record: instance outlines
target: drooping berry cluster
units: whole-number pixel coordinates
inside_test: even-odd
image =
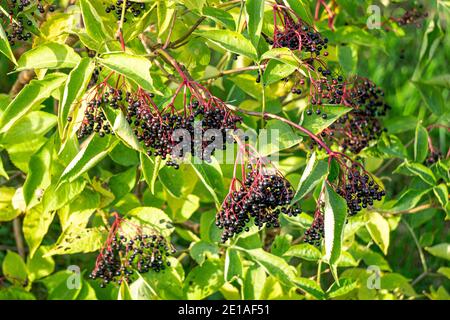
[[[0,22],[4,30],[10,45],[14,45],[18,41],[26,41],[32,38],[32,34],[30,28],[34,22],[30,17],[35,16],[36,13],[43,14],[47,11],[40,0],[36,1],[26,0],[11,0],[6,2],[7,7],[5,9],[7,13],[0,11]],[[56,8],[52,5],[47,7],[48,11],[53,12]],[[30,15],[25,15],[26,13]]]
[[[151,271],[158,272],[171,265],[167,258],[176,251],[166,239],[152,230],[149,232],[144,232],[140,226],[135,226],[129,221],[124,220],[117,216],[111,228],[107,241],[105,245],[101,250],[96,262],[95,268],[90,275],[90,279],[101,279],[100,287],[105,287],[108,283],[113,282],[119,284],[123,281],[128,283],[134,279],[135,272],[144,273]],[[132,232],[128,231],[127,233],[121,229],[125,223],[130,230],[130,224]]]
[[[111,13],[115,15],[117,19],[117,20],[121,20],[123,9],[124,4],[125,6],[125,13],[124,22],[127,22],[127,13],[130,17],[131,14],[134,17],[138,17],[143,13],[146,8],[146,7],[145,3],[131,1],[127,1],[121,0],[117,0],[115,4],[108,5],[105,9],[106,13]]]
[[[293,188],[280,172],[272,168],[267,167],[259,157],[254,164],[241,164],[242,168],[242,181],[235,177],[232,180],[229,192],[223,202],[220,210],[216,215],[216,226],[224,230],[220,241],[225,242],[235,235],[245,231],[249,231],[248,225],[252,218],[255,225],[260,228],[264,226],[268,227],[279,227],[279,215],[284,214],[291,216],[295,216],[302,211],[297,205],[293,206],[290,205],[294,195]]]
[[[324,218],[321,209],[322,204],[320,204],[316,211],[313,222],[309,228],[305,231],[304,236],[304,242],[317,246],[320,246],[321,240],[323,238],[324,234]]]
[[[395,22],[400,26],[415,25],[419,29],[422,25],[421,20],[429,16],[428,12],[425,12],[424,9],[423,5],[421,5],[405,10],[405,11],[400,17],[391,16],[390,19]]]
[[[160,156],[164,159],[171,158],[165,164],[178,168],[177,159],[184,157],[187,152],[194,154],[199,158],[208,161],[217,149],[224,149],[227,141],[227,131],[235,131],[242,118],[233,114],[220,99],[210,94],[207,90],[196,83],[183,83],[169,103],[161,111],[156,105],[152,96],[142,91],[133,96],[127,96],[127,121],[134,126],[134,131],[139,141],[143,143],[147,150],[148,155]],[[183,105],[178,110],[175,106],[175,101],[183,86],[190,91],[189,102],[185,93],[183,97]]]
[[[94,93],[94,98],[89,101],[85,110],[83,119],[78,132],[78,138],[81,139],[95,132],[101,137],[103,137],[107,134],[114,134],[104,112],[104,108],[110,108],[117,109],[119,108],[119,104],[123,99],[123,92],[114,88],[108,88],[107,86],[103,86]]]
[[[312,55],[319,56],[322,50],[327,48],[328,39],[321,36],[313,27],[309,25],[299,17],[291,10],[285,7],[277,4],[273,6],[274,14],[274,27],[275,27],[273,40],[266,38],[274,48],[278,48],[285,47],[297,51],[308,52]],[[328,55],[328,53],[324,53],[324,55]]]
[[[381,124],[380,117],[385,116],[390,106],[385,103],[384,96],[384,92],[372,82],[367,79],[357,77],[349,82],[343,90],[345,93],[343,97],[344,104],[353,108],[350,112],[342,116],[328,128],[321,133],[322,137],[326,137],[331,141],[335,141],[344,151],[348,150],[356,155],[373,141],[377,140],[385,130]]]
[[[381,201],[385,195],[385,191],[376,183],[371,175],[357,162],[353,162],[349,168],[342,161],[341,166],[341,172],[336,192],[345,199],[347,203],[349,217],[355,215],[363,209],[372,206],[375,201]]]

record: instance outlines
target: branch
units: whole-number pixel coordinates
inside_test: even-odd
[[[248,67],[243,67],[235,69],[227,70],[222,71],[217,73],[213,75],[204,77],[198,80],[199,82],[201,81],[205,81],[213,79],[215,79],[228,75],[236,73],[239,73],[247,71],[256,70],[260,69],[261,68],[258,66],[246,66]],[[265,65],[263,65],[262,64],[261,69],[265,69]]]
[[[18,217],[13,220],[13,231],[15,239],[17,250],[20,256],[24,259],[25,259],[25,250],[24,241],[21,232],[22,227],[21,226],[21,222],[19,217]]]

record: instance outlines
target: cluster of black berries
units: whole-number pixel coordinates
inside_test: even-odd
[[[342,76],[333,77],[330,70],[323,69],[322,67],[318,67],[317,71],[323,75],[318,80],[311,79],[311,89],[310,102],[312,107],[316,107],[314,112],[313,108],[308,108],[305,113],[310,116],[314,113],[318,116],[320,116],[324,119],[327,119],[328,115],[321,110],[321,106],[326,105],[330,105],[343,104],[346,94],[345,85],[344,80]]]
[[[23,14],[25,11],[29,11],[29,9],[33,8],[34,4],[31,0],[11,0],[7,2],[7,9],[8,15],[0,11],[0,19],[6,35],[10,45],[14,45],[16,40],[19,41],[26,41],[32,38],[32,34],[27,28],[33,26],[33,21]],[[39,0],[38,0],[36,7],[37,11],[41,14],[45,14],[45,9]],[[55,11],[55,7],[51,5],[47,8],[51,12]],[[31,16],[34,16],[36,12],[34,11],[29,12]]]
[[[117,213],[113,213],[114,220],[109,231],[105,245],[100,251],[96,261],[95,267],[90,276],[91,279],[102,279],[100,287],[104,287],[111,282],[115,282],[119,284],[123,281],[130,282],[133,278],[134,272],[145,273],[151,271],[159,272],[171,264],[166,258],[176,251],[164,237],[152,229],[144,230],[142,226],[134,224],[132,221],[121,218]]]
[[[399,26],[415,25],[419,29],[422,25],[420,21],[425,18],[429,16],[428,12],[424,12],[424,8],[423,5],[420,5],[407,10],[399,17],[391,17],[391,20],[395,21]]]
[[[257,164],[256,166],[248,165],[247,169],[251,169],[243,178],[242,184],[234,177],[229,193],[225,199],[220,210],[216,215],[216,226],[224,230],[220,241],[225,242],[230,238],[244,231],[249,231],[248,224],[253,217],[254,224],[260,228],[264,226],[269,227],[279,227],[279,215],[282,213],[292,217],[302,212],[298,206],[289,206],[293,198],[294,192],[290,184],[279,172],[274,173],[264,172]],[[236,186],[238,181],[241,186]]]
[[[97,260],[96,266],[89,277],[92,279],[102,279],[100,287],[104,287],[111,282],[115,282],[119,284],[124,280],[128,283],[132,280],[134,272],[145,273],[151,271],[159,272],[171,264],[167,259],[168,256],[176,252],[161,235],[137,235],[129,239],[123,235],[116,234],[105,248],[103,248]]]
[[[146,7],[145,3],[136,2],[132,1],[125,1],[125,13],[124,22],[127,22],[127,18],[126,15],[129,11],[133,17],[139,17],[143,12],[146,8]],[[124,0],[117,0],[115,4],[112,4],[106,7],[105,11],[107,12],[105,13],[114,13],[117,19],[117,20],[121,20],[124,2]]]
[[[313,222],[309,228],[305,231],[304,236],[304,242],[317,246],[320,246],[321,242],[322,237],[323,239],[324,233],[324,220],[322,212],[321,213],[320,209],[316,211],[316,213]]]
[[[442,153],[438,150],[432,150],[430,154],[425,161],[426,164],[430,166],[438,161],[442,158]]]
[[[212,96],[206,101],[201,97],[190,102],[183,111],[178,111],[171,105],[161,111],[156,106],[149,95],[139,95],[137,96],[127,96],[127,120],[134,128],[134,133],[147,149],[147,155],[161,156],[163,160],[170,158],[165,164],[178,169],[177,159],[181,159],[188,153],[195,155],[199,158],[207,161],[211,160],[210,156],[219,148],[224,149],[229,138],[228,131],[236,130],[241,118],[235,115],[228,110],[223,102]],[[210,129],[215,130],[219,135],[207,136]]]
[[[114,134],[109,123],[108,122],[102,108],[106,108],[110,107],[114,109],[119,109],[119,104],[123,99],[123,93],[121,90],[117,90],[113,88],[108,89],[110,90],[105,91],[102,95],[96,94],[96,98],[89,101],[86,109],[84,113],[84,117],[78,132],[78,138],[81,139],[92,134],[94,132],[98,133],[99,137],[103,137],[107,134]]]
[[[348,213],[351,217],[363,209],[373,205],[373,201],[381,201],[385,195],[385,191],[381,189],[379,185],[374,180],[356,161],[350,168],[347,168],[346,172],[343,172],[340,178],[337,193],[347,201]]]
[[[289,11],[285,8],[274,5],[273,9],[274,11],[275,27],[273,40],[269,40],[266,36],[266,40],[275,48],[285,47],[293,50],[297,50],[305,52],[309,52],[318,56],[320,55],[322,50],[327,48],[328,39],[323,37],[311,26],[310,26],[294,13]],[[282,16],[281,27],[277,20]],[[324,52],[324,56],[328,56],[328,52]]]
[[[385,103],[384,96],[384,92],[372,82],[366,79],[356,78],[352,84],[352,87],[348,87],[345,99],[348,104],[353,107],[352,111],[342,116],[333,124],[327,129],[322,132],[322,136],[336,141],[342,148],[356,154],[368,146],[371,141],[377,140],[386,129],[381,124],[380,117],[385,116],[390,107]]]

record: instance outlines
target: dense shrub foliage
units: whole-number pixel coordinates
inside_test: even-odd
[[[447,31],[450,14],[448,1],[417,1],[237,0],[181,0],[0,0],[0,264],[0,299],[448,299],[450,287],[449,191],[450,177],[449,38]]]

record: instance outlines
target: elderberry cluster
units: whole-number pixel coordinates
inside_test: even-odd
[[[326,104],[334,105],[335,104],[342,104],[345,97],[345,87],[344,80],[342,76],[333,77],[330,70],[324,69],[322,67],[318,67],[316,70],[324,76],[319,79],[315,80],[311,80],[311,91],[310,102],[313,107],[317,107],[315,111],[311,108],[308,108],[305,112],[307,116],[311,116],[314,113],[318,116],[320,116],[324,119],[327,119],[328,115],[322,111],[320,107]]]
[[[289,12],[287,9],[274,6],[274,13],[275,17],[282,16],[281,27],[275,20],[275,28],[273,41],[266,37],[266,40],[275,48],[285,47],[293,50],[297,50],[305,52],[309,52],[318,56],[320,55],[322,50],[327,48],[328,39],[322,37],[320,33],[316,31],[313,27],[309,25],[299,17],[293,17],[294,13]],[[327,51],[323,55],[328,56]]]
[[[340,182],[340,186],[336,192],[346,200],[348,209],[348,215],[353,216],[363,209],[373,205],[373,201],[381,201],[385,194],[385,193],[369,174],[362,169],[357,163],[353,163],[352,165],[343,176]]]
[[[128,22],[127,21],[126,13],[130,12],[132,16],[137,17],[139,17],[143,12],[146,8],[146,7],[145,3],[136,2],[132,1],[125,1],[125,13],[124,22]],[[107,12],[105,13],[111,13],[115,15],[117,19],[117,20],[121,20],[124,2],[124,0],[117,0],[115,4],[112,4],[106,7],[105,11]]]
[[[215,150],[219,148],[225,149],[227,141],[227,130],[236,130],[237,124],[241,122],[241,118],[232,114],[217,100],[213,98],[207,103],[201,103],[197,100],[193,100],[187,107],[187,112],[179,112],[174,109],[161,113],[150,108],[148,103],[140,97],[127,96],[128,105],[126,118],[129,123],[133,125],[135,134],[148,150],[147,155],[161,156],[164,161],[170,155],[170,160],[166,162],[166,165],[179,169],[176,159],[184,157],[187,152],[197,155],[201,159],[210,161],[210,156],[214,154]],[[209,141],[203,139],[205,133],[210,129],[214,129],[220,132],[220,137],[221,141],[215,141],[217,136],[212,136]],[[197,134],[196,130],[201,130]]]
[[[247,173],[240,188],[237,191],[232,188],[223,203],[221,209],[216,215],[216,226],[224,230],[220,241],[225,242],[235,235],[245,231],[249,231],[248,224],[253,217],[254,224],[260,228],[264,226],[268,227],[279,227],[279,215],[282,213],[291,216],[295,216],[302,212],[298,206],[290,206],[294,193],[290,183],[279,173],[272,174],[264,173],[257,169],[249,165],[250,172]]]
[[[430,166],[431,165],[439,161],[442,157],[442,153],[438,150],[433,150],[430,154],[425,161],[426,164]]]
[[[33,21],[23,14],[28,11],[32,17],[35,15],[37,10],[38,13],[43,14],[45,13],[45,9],[40,0],[38,0],[36,5],[36,10],[29,12],[31,10],[34,8],[34,3],[29,0],[11,0],[7,2],[7,11],[8,15],[0,11],[0,19],[3,27],[5,31],[6,36],[10,45],[14,45],[16,40],[19,41],[26,41],[32,38],[32,33],[27,29],[33,25]],[[48,11],[53,12],[56,8],[52,5],[48,7]]]
[[[90,275],[90,279],[101,279],[100,287],[104,288],[109,282],[115,282],[119,284],[123,281],[129,283],[133,277],[134,272],[145,273],[152,271],[158,272],[164,269],[171,264],[166,258],[177,251],[169,245],[164,237],[160,235],[139,234],[129,239],[123,235],[116,234],[111,241],[101,252],[97,260],[96,266]]]
[[[94,132],[98,133],[99,137],[103,137],[107,134],[113,134],[111,127],[107,120],[103,110],[103,108],[107,108],[110,107],[114,109],[119,109],[119,104],[123,99],[123,94],[122,90],[118,90],[111,88],[107,91],[105,91],[103,95],[98,96],[94,99],[88,102],[87,108],[84,113],[84,117],[79,130],[78,134],[78,138],[81,139],[92,134]],[[68,119],[69,121],[72,119]]]
[[[416,25],[417,29],[421,27],[421,23],[420,21],[425,18],[428,17],[428,12],[424,12],[424,8],[423,5],[419,5],[419,6],[406,10],[403,15],[397,18],[395,17],[391,17],[391,19],[395,21],[400,26],[412,25],[412,24]]]
[[[324,221],[323,214],[318,210],[313,221],[313,222],[309,228],[305,231],[304,236],[304,240],[305,242],[316,246],[320,246],[321,240],[323,238],[324,234]]]

